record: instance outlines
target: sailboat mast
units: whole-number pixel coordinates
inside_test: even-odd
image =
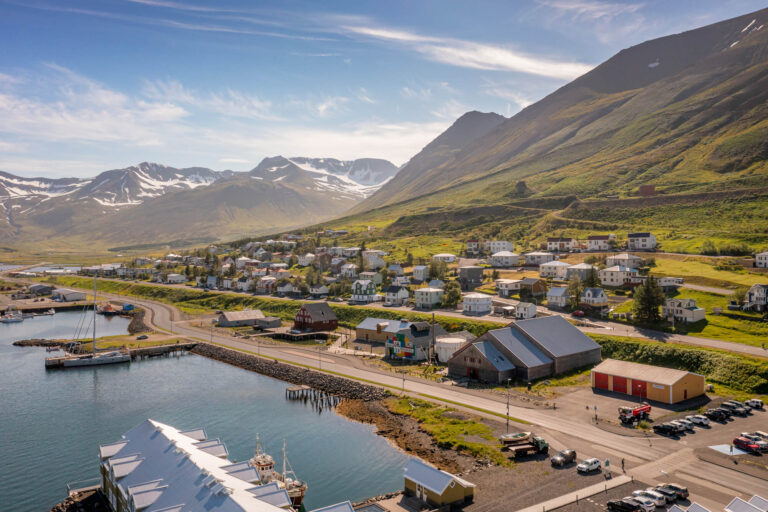
[[[98,273],[94,272],[94,288],[93,311],[93,352],[95,355],[96,349],[96,303],[97,281],[97,274]]]
[[[283,481],[285,481],[286,477],[286,444],[285,439],[284,437],[283,444],[283,473],[282,471],[283,477]]]

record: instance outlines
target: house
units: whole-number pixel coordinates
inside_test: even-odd
[[[37,283],[29,286],[28,289],[28,293],[32,295],[38,296],[49,295],[54,291],[54,287],[49,285]]]
[[[276,291],[277,295],[285,297],[286,296],[298,296],[302,294],[299,288],[289,281],[286,281],[282,284],[277,284]]]
[[[446,253],[438,253],[440,254],[435,254],[432,258],[433,260],[440,261],[447,263],[452,263],[456,261],[456,257],[454,254]]]
[[[462,301],[462,310],[464,314],[480,316],[490,314],[492,309],[492,296],[479,293],[470,293],[463,296]]]
[[[489,258],[489,262],[492,266],[497,267],[507,268],[512,267],[518,265],[520,257],[518,254],[508,251],[501,251],[499,252],[493,253],[491,257]]]
[[[517,321],[503,328],[491,330],[458,350],[448,362],[449,375],[460,378],[466,377],[492,383],[501,383],[509,379],[528,381],[560,374],[599,362],[601,358],[601,347],[560,315],[550,316]]]
[[[598,277],[602,285],[616,287],[625,285],[630,279],[638,275],[638,271],[634,268],[630,268],[619,265],[616,265],[611,267],[605,268],[598,271]]]
[[[662,317],[674,323],[694,323],[705,319],[705,309],[697,306],[695,299],[685,298],[667,298],[662,305]]]
[[[549,262],[554,261],[555,257],[552,253],[540,251],[536,251],[528,253],[522,255],[525,259],[525,265],[537,266]]]
[[[472,290],[481,285],[482,285],[484,278],[483,268],[478,266],[463,266],[458,268],[458,280],[462,290],[467,291]]]
[[[578,241],[572,238],[558,237],[549,237],[547,240],[547,250],[550,251],[560,252],[565,251],[570,251],[578,247]]]
[[[573,276],[578,276],[579,279],[583,281],[587,279],[591,271],[597,271],[597,267],[586,263],[579,263],[571,266],[566,269],[566,280],[569,280],[573,278]]]
[[[370,280],[356,280],[352,286],[352,295],[351,300],[355,302],[366,303],[377,301],[378,298],[376,293],[377,289],[376,285]]]
[[[371,250],[369,251],[363,251],[363,259],[365,268],[376,270],[382,269],[386,266],[386,262],[382,259],[381,255],[383,251]]]
[[[539,297],[545,295],[547,291],[547,284],[545,280],[534,278],[525,278],[520,281],[520,291],[521,295],[526,295],[534,297]]]
[[[629,233],[627,240],[627,249],[636,251],[641,250],[649,251],[651,250],[655,250],[657,244],[655,236],[648,232],[640,232],[636,233]]]
[[[270,275],[276,278],[277,280],[288,279],[292,276],[289,270],[285,269],[276,269],[278,270],[271,269],[270,271]]]
[[[594,251],[609,251],[612,247],[612,242],[615,241],[615,235],[611,234],[607,235],[594,235],[588,236],[587,241],[587,250],[591,252]]]
[[[764,311],[768,310],[768,284],[754,284],[748,291],[746,297],[747,307],[756,311]]]
[[[359,279],[364,280],[369,280],[378,286],[382,284],[383,278],[381,273],[372,271],[365,271],[359,273]]]
[[[755,266],[759,268],[768,268],[768,251],[766,252],[756,254],[755,259]]]
[[[213,289],[217,288],[219,283],[218,277],[215,275],[210,275],[206,277],[205,286],[206,288]]]
[[[396,276],[392,278],[392,280],[391,284],[400,286],[407,287],[410,285],[410,279],[406,276]]]
[[[562,261],[556,260],[541,264],[539,267],[540,277],[545,278],[552,278],[556,280],[566,280],[567,270],[571,265],[571,264]]]
[[[402,266],[399,264],[390,264],[388,268],[388,272],[390,273],[394,273],[395,276],[403,276],[404,272]]]
[[[305,267],[313,265],[316,258],[315,254],[311,253],[306,253],[306,254],[298,256],[297,260],[298,266]]]
[[[181,274],[175,273],[171,273],[166,276],[166,283],[173,284],[181,284],[187,282],[187,280],[186,276]]]
[[[237,280],[236,284],[236,288],[240,291],[245,291],[243,292],[251,291],[254,285],[254,280],[246,277],[242,277]]]
[[[550,307],[554,307],[565,308],[569,305],[570,295],[567,287],[561,287],[552,287],[547,293],[547,305]]]
[[[580,303],[595,308],[603,308],[608,306],[608,300],[607,296],[602,288],[588,287],[583,290],[580,299]]]
[[[255,325],[257,319],[261,319],[266,316],[259,310],[244,310],[242,311],[237,311],[225,312],[219,315],[217,321],[217,325],[220,327],[228,327],[251,326]]]
[[[427,280],[429,276],[429,268],[425,265],[417,265],[413,267],[413,280],[418,282],[422,282]]]
[[[57,301],[64,302],[71,302],[82,301],[86,299],[86,295],[84,292],[76,291],[68,289],[55,289],[52,293],[52,298]]]
[[[512,242],[500,240],[487,240],[483,242],[483,251],[487,253],[492,254],[499,252],[511,252],[514,250],[514,246]]]
[[[249,262],[254,261],[247,257],[242,256],[244,257],[240,257],[235,260],[235,264],[237,269],[240,270],[244,269],[247,265]]]
[[[269,270],[265,267],[260,267],[262,268],[254,268],[250,270],[250,276],[255,278],[260,277],[266,276],[269,274]]]
[[[316,303],[306,303],[301,306],[294,318],[293,329],[304,331],[330,331],[335,330],[338,326],[338,319],[334,312],[326,302],[318,302]]]
[[[275,292],[277,285],[277,278],[270,276],[265,276],[260,278],[257,284],[256,289],[258,293],[266,294],[270,294]]]
[[[478,240],[474,239],[472,240],[467,240],[466,245],[466,253],[469,255],[475,255],[479,254],[480,250],[480,244]]]
[[[626,253],[622,253],[617,255],[613,255],[606,258],[606,264],[608,267],[617,266],[617,265],[622,266],[629,268],[638,268],[642,266],[643,260],[642,258],[632,254]]]
[[[610,391],[670,404],[674,404],[688,399],[704,395],[705,391],[705,379],[703,375],[681,370],[611,359],[607,359],[591,370],[591,385],[596,390]]]
[[[414,293],[415,308],[428,309],[438,306],[442,303],[443,295],[443,290],[439,288],[434,288],[426,287],[422,288],[416,289]]]
[[[431,325],[429,322],[414,322],[409,325],[401,328],[385,340],[385,357],[391,358],[403,359],[413,361],[421,361],[429,359],[430,355],[434,353],[433,343],[438,336],[444,336],[448,333],[438,324]]]
[[[405,319],[396,320],[368,317],[355,327],[356,339],[361,341],[370,342],[384,342],[392,337],[396,333],[402,329],[410,327],[411,323]]]
[[[222,279],[221,289],[224,290],[229,290],[233,288],[233,279],[228,277]]]
[[[535,304],[528,302],[521,302],[516,305],[515,310],[515,318],[519,320],[523,320],[528,319],[535,318],[537,314],[537,309]]]
[[[385,296],[384,305],[399,306],[406,305],[410,297],[410,294],[408,288],[396,285],[390,285],[385,291]]]
[[[287,263],[279,262],[274,262],[276,263],[271,263],[269,264],[270,272],[274,274],[274,272],[282,270],[286,270],[288,269],[288,265]]]
[[[508,297],[516,292],[520,291],[520,283],[523,281],[519,279],[497,279],[495,283],[498,295],[501,297]]]
[[[676,277],[657,277],[656,281],[659,287],[665,292],[673,292],[675,291],[684,284],[684,279]]]
[[[100,507],[115,512],[198,511],[285,512],[292,509],[289,494],[274,482],[263,485],[259,471],[246,460],[239,463],[230,462],[227,446],[218,439],[208,439],[205,430],[201,428],[183,431],[148,418],[124,434],[118,442],[99,446],[99,467],[101,492],[109,504]]]
[[[459,477],[435,468],[416,458],[411,458],[404,469],[404,494],[411,497],[415,497],[432,509],[450,509],[452,505],[462,505],[473,501],[475,485]]]
[[[318,284],[310,286],[310,295],[314,298],[323,298],[329,296],[329,289],[327,285],[321,284]]]
[[[436,288],[443,289],[445,285],[445,284],[442,280],[438,279],[433,279],[428,282],[428,287],[432,288]]]
[[[358,267],[355,263],[346,263],[340,266],[340,272],[341,277],[349,278],[350,279],[354,279],[357,277]]]
[[[360,252],[361,248],[359,247],[343,247],[341,252],[343,257],[350,258],[355,257]]]

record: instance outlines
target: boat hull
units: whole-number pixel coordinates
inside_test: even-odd
[[[129,363],[131,359],[129,354],[116,353],[118,354],[87,355],[79,356],[71,356],[46,358],[45,364],[46,368],[68,368],[81,367],[98,366],[125,363]]]

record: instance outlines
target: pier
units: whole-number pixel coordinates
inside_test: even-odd
[[[193,342],[187,343],[180,343],[164,345],[141,347],[129,349],[129,352],[132,360],[168,356],[172,354],[183,353],[191,350],[198,344]]]
[[[321,413],[323,409],[330,409],[337,406],[341,399],[337,396],[318,390],[307,385],[303,385],[287,388],[285,393],[287,400],[300,401],[305,404],[309,403],[314,409]]]

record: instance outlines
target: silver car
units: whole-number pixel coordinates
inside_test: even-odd
[[[653,490],[637,490],[632,493],[632,497],[641,497],[649,500],[653,502],[657,506],[662,506],[666,505],[666,498],[661,494]]]

